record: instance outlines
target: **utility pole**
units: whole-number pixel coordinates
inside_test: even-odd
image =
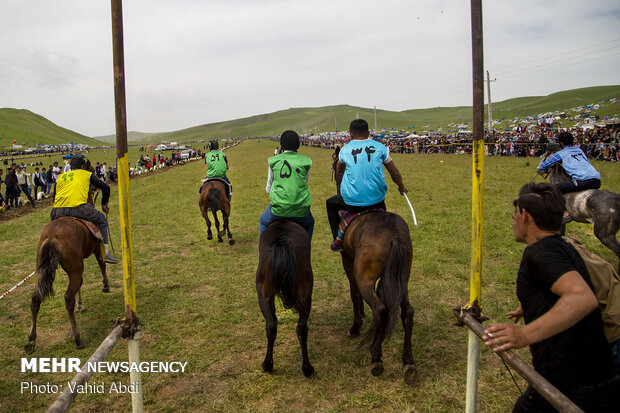
[[[377,130],[377,121],[376,106],[374,106],[374,126],[375,124],[374,129],[376,133]]]
[[[494,134],[492,112],[492,106],[491,97],[490,82],[494,82],[498,79],[495,78],[492,80],[489,79],[489,73],[490,72],[486,71],[487,76],[487,80],[488,102],[488,119],[489,117],[488,124],[488,128],[489,138],[493,137],[494,139]]]

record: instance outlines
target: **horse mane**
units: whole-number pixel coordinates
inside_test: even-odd
[[[555,184],[561,182],[567,181],[572,179],[566,172],[560,163],[555,163],[549,167],[549,179],[551,183]],[[561,145],[558,143],[548,143],[546,148],[546,152],[541,156],[541,161],[545,160],[553,154],[557,152],[561,149]]]

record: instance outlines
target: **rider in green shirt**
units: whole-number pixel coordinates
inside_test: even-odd
[[[218,150],[218,140],[209,141],[209,147],[210,151],[205,156],[205,161],[207,169],[207,173],[206,180],[214,178],[218,178],[224,180],[228,185],[228,191],[227,195],[230,201],[232,194],[232,186],[226,175],[226,173],[229,168],[228,160],[225,154]]]
[[[312,199],[307,184],[310,170],[312,163],[309,157],[297,153],[300,143],[299,135],[290,129],[281,134],[280,143],[284,152],[268,159],[269,173],[266,189],[270,196],[271,203],[260,217],[260,234],[264,231],[273,220],[286,219],[299,223],[308,233],[311,239],[313,233],[314,219],[310,211],[310,207]]]

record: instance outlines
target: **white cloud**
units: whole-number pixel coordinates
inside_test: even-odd
[[[348,104],[394,110],[471,104],[471,38],[469,2],[457,1],[359,0],[183,1],[124,1],[124,33],[128,129],[144,131],[167,131],[293,107]],[[41,114],[60,125],[90,136],[114,132],[114,114],[110,3],[60,0],[23,2],[4,0],[0,20],[0,57],[0,106],[25,108]],[[494,101],[518,96],[544,94],[577,87],[619,83],[620,43],[620,5],[606,1],[518,1],[496,0],[483,3],[485,65],[498,80],[492,87]]]

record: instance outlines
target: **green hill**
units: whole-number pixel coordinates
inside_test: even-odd
[[[162,133],[128,132],[129,142],[141,144],[172,141],[183,142],[213,139],[278,135],[286,129],[293,129],[303,134],[347,129],[351,120],[357,117],[365,118],[374,129],[374,109],[343,105],[314,108],[293,108],[245,118],[196,126],[181,130]],[[567,112],[573,116],[580,113],[569,109],[591,104],[595,104],[620,97],[620,85],[576,89],[543,96],[520,97],[493,103],[493,118],[502,122],[494,127],[499,130],[504,130],[514,125],[514,119],[518,124],[527,116],[556,111]],[[37,143],[54,144],[73,142],[99,146],[105,143],[114,144],[115,135],[90,138],[58,126],[41,116],[26,110],[5,108],[0,110],[0,148],[8,147],[13,139],[25,147],[33,146]],[[407,110],[399,112],[377,109],[377,128],[410,129],[419,132],[442,129],[446,133],[456,132],[458,124],[471,130],[472,106],[460,106]],[[599,116],[620,117],[620,104],[607,102],[588,112]],[[572,126],[576,121],[566,121],[566,126]],[[485,117],[488,110],[485,104]]]
[[[358,116],[367,120],[374,129],[374,109],[345,105],[313,108],[295,108],[234,120],[207,124],[171,132],[155,134],[136,140],[141,143],[171,141],[184,142],[215,138],[265,136],[275,136],[287,129],[294,129],[300,133],[321,132],[340,130],[346,130],[350,121]],[[576,89],[556,93],[546,96],[521,97],[493,103],[493,120],[505,119],[495,128],[502,131],[511,125],[511,120],[517,117],[534,116],[538,114],[556,111],[567,111],[580,106],[598,103],[613,98],[620,98],[620,85]],[[454,124],[472,124],[472,106],[462,106],[460,107],[442,107],[408,110],[398,112],[377,109],[377,128],[407,129],[413,126],[417,132],[442,129],[447,132],[457,131]],[[604,116],[618,117],[620,113],[620,104],[607,103],[589,113]],[[487,105],[485,105],[485,122],[487,111]]]
[[[55,145],[69,143],[76,143],[85,144],[93,146],[101,146],[105,144],[100,141],[58,126],[44,117],[24,109],[0,108],[0,149],[11,147],[13,139],[24,148],[33,147],[38,143]]]

